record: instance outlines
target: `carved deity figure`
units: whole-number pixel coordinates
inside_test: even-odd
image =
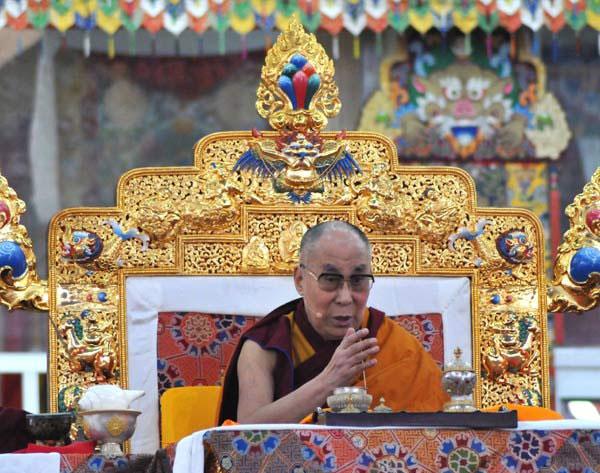
[[[299,260],[299,255],[300,245],[302,237],[308,228],[303,222],[297,221],[292,223],[285,229],[281,233],[278,243],[278,245],[282,263],[292,265],[292,266],[297,264]]]
[[[490,380],[496,380],[508,373],[526,373],[531,374],[531,363],[539,354],[534,345],[536,337],[540,330],[536,321],[530,318],[520,321],[514,313],[510,313],[503,323],[492,327],[492,345],[486,350],[483,361],[483,365]],[[527,333],[525,340],[521,342],[520,329],[521,324],[525,324]]]
[[[241,267],[242,271],[255,272],[268,272],[270,255],[269,250],[262,238],[256,236],[252,236],[242,252],[242,265]]]
[[[115,376],[116,353],[112,345],[112,336],[110,331],[106,330],[106,325],[99,321],[94,313],[86,310],[80,318],[72,317],[67,317],[59,331],[63,341],[65,350],[73,371],[78,372],[93,371],[96,382],[103,382]]]

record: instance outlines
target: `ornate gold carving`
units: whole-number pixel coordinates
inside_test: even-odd
[[[240,209],[238,196],[243,193],[243,187],[230,176],[229,172],[223,166],[213,165],[207,173],[207,177],[202,181],[201,186],[203,193],[200,197],[192,197],[184,200],[182,212],[187,232],[197,233],[211,229],[215,230],[222,229],[233,223],[239,216]]]
[[[233,170],[252,174],[255,179],[270,178],[274,193],[286,193],[293,203],[310,203],[313,193],[324,193],[326,182],[339,181],[361,172],[361,168],[348,149],[344,131],[339,133],[333,140],[324,140],[319,133],[327,125],[327,119],[336,115],[341,107],[337,87],[333,81],[334,67],[321,45],[318,44],[314,35],[306,33],[297,18],[293,18],[287,30],[280,35],[277,41],[267,54],[265,65],[262,70],[261,81],[257,94],[257,111],[278,133],[277,139],[270,139],[257,130],[253,130],[253,139],[248,141],[248,147],[234,165]]]
[[[282,231],[279,238],[278,243],[279,254],[281,259],[277,266],[278,269],[284,271],[292,271],[298,264],[301,239],[308,228],[303,222],[299,221],[293,222]]]
[[[490,380],[495,380],[509,373],[538,373],[529,371],[533,360],[539,356],[539,350],[534,348],[534,341],[540,329],[534,319],[524,320],[519,320],[515,313],[509,313],[507,319],[500,324],[492,325],[491,345],[487,349],[483,361],[483,365]],[[521,328],[525,328],[527,333],[525,339],[521,340]]]
[[[228,163],[225,168],[222,163],[213,162],[201,177],[183,175],[174,180],[155,175],[142,179],[136,176],[128,181],[124,187],[127,192],[127,213],[125,219],[149,237],[149,247],[159,249],[169,248],[178,235],[217,231],[234,227],[240,213],[240,196],[244,190],[242,184],[229,172],[234,163]]]
[[[532,312],[517,313],[510,310],[492,310],[484,321],[482,333],[482,365],[485,375],[483,381],[484,393],[488,401],[487,405],[494,404],[499,402],[514,402],[532,405],[538,405],[543,396],[542,381],[542,330],[536,318]]]
[[[268,51],[262,71],[260,84],[257,93],[256,107],[260,116],[268,120],[271,127],[277,130],[299,131],[303,133],[310,130],[316,131],[326,127],[328,119],[337,115],[342,107],[337,86],[333,80],[334,70],[333,62],[328,58],[324,49],[317,41],[315,35],[306,33],[296,17],[290,21],[288,29],[281,33],[273,47]],[[296,103],[296,108],[290,97],[280,85],[282,76],[289,78],[287,86],[294,87],[294,82],[301,81],[306,83],[307,96],[311,88],[310,79],[315,75],[319,78],[312,81],[318,82],[317,89],[308,104]],[[302,72],[306,66],[294,67],[294,55],[300,55],[307,59],[311,70],[305,71],[305,77],[292,78],[297,71]],[[300,98],[293,94],[298,103]]]
[[[313,192],[323,193],[324,189],[324,182],[340,179],[361,172],[360,166],[348,152],[344,133],[340,133],[335,140],[323,140],[319,135],[314,134],[309,137],[299,132],[280,136],[277,140],[263,139],[261,133],[254,131],[256,138],[249,141],[249,148],[234,165],[234,171],[250,171],[258,177],[271,177],[273,190],[278,193],[289,193],[292,202],[302,203],[308,203]]]
[[[114,219],[108,219],[103,223],[112,229],[112,235],[104,240],[99,234],[83,229],[72,230],[71,225],[66,225],[61,240],[61,255],[67,263],[75,263],[89,271],[112,270],[121,267],[124,263],[122,252],[122,247],[125,241],[135,239],[142,241],[141,252],[147,251],[149,241],[149,235],[140,232],[136,227],[131,227],[127,230],[123,229],[120,223]]]
[[[534,247],[525,231],[514,229],[505,231],[492,240],[484,234],[487,226],[494,223],[490,220],[482,218],[477,221],[475,228],[462,227],[448,238],[448,245],[451,250],[455,250],[455,242],[460,239],[466,239],[472,243],[477,255],[473,262],[474,266],[486,272],[500,271],[507,275],[517,279],[522,279],[526,277],[522,266],[531,261],[534,255]]]
[[[174,200],[169,191],[165,190],[164,192],[160,192],[154,198],[142,203],[137,211],[132,213],[137,221],[138,227],[144,232],[149,235],[151,247],[163,247],[174,240],[180,232],[181,228],[184,223],[184,219],[181,211],[174,206]]]
[[[268,116],[283,126],[276,132],[233,132],[213,134],[196,144],[194,167],[143,169],[128,172],[119,182],[115,209],[73,209],[62,212],[51,223],[49,253],[51,317],[63,331],[67,320],[76,319],[87,325],[84,310],[91,310],[101,329],[87,328],[64,347],[50,326],[50,361],[51,409],[74,392],[74,387],[95,383],[104,377],[127,388],[127,344],[124,282],[129,274],[160,275],[238,275],[242,273],[288,274],[296,263],[299,238],[304,229],[326,220],[337,219],[353,222],[368,232],[373,245],[373,270],[376,275],[434,275],[471,277],[473,302],[472,325],[474,370],[480,375],[484,358],[491,369],[495,354],[517,364],[499,376],[482,379],[474,393],[478,407],[512,401],[538,405],[549,404],[545,292],[541,225],[531,214],[518,210],[477,208],[473,180],[460,169],[435,167],[401,167],[392,142],[377,134],[350,132],[343,136],[333,132],[302,131],[294,126],[321,123],[314,111],[334,110],[323,105],[331,93],[325,90],[330,61],[317,50],[294,46],[296,39],[309,36],[298,31],[284,35],[267,61],[259,97],[269,103]],[[305,111],[292,110],[283,91],[274,90],[282,69],[297,51],[305,56],[323,81]],[[315,180],[310,166],[317,166],[307,143],[317,144],[317,154],[331,149],[335,159],[339,150],[328,146],[338,138],[363,172],[338,175]],[[502,328],[508,311],[516,312],[518,319],[539,327],[530,348],[521,336],[512,359],[510,336],[490,345],[494,329]],[[269,164],[294,156],[293,166],[278,168],[278,173],[232,172],[242,155],[252,150],[259,160],[271,151],[275,157]],[[449,248],[447,239],[461,227],[473,230],[481,218],[491,221],[480,243],[458,237]],[[529,257],[519,260],[519,251],[511,254],[512,231],[523,232],[528,238],[521,249],[533,248]],[[72,241],[76,231],[88,232],[79,243]],[[286,187],[303,190],[292,199]],[[497,247],[499,237],[504,239],[504,257]],[[103,245],[97,254],[93,233]],[[96,362],[94,353],[106,355]]]
[[[97,313],[86,309],[78,316],[65,315],[61,321],[59,329],[59,334],[72,371],[76,373],[84,372],[89,369],[93,371],[95,382],[100,383],[114,377],[116,362],[116,353],[113,347],[112,335],[108,329],[109,327],[105,320],[99,317]]]
[[[426,241],[433,243],[437,243],[446,239],[448,234],[454,230],[460,221],[462,216],[460,211],[461,203],[456,201],[449,197],[444,195],[442,191],[432,186],[425,189],[422,195],[422,200],[415,218],[420,236]]]
[[[248,272],[259,273],[268,272],[269,268],[269,250],[263,240],[257,236],[251,237],[249,242],[242,251],[242,263],[241,268],[243,272]]]
[[[9,186],[5,177],[0,174],[0,302],[10,309],[31,308],[43,311],[48,311],[48,294],[47,281],[40,279],[36,271],[36,261],[31,240],[25,227],[20,224],[20,217],[26,210],[25,203],[19,199],[15,191]]]
[[[380,232],[397,232],[402,229],[407,233],[412,233],[408,227],[415,217],[415,208],[413,200],[405,193],[400,190],[400,182],[390,175],[389,165],[385,163],[378,163],[373,165],[369,177],[364,184],[358,185],[355,190],[358,195],[357,202],[357,215],[360,222],[370,230],[376,230]]]
[[[239,274],[242,270],[242,253],[245,245],[242,243],[234,243],[211,241],[212,242],[186,243],[184,247],[184,255],[183,270],[184,274]]]
[[[382,243],[373,243],[372,250],[372,262],[373,270],[379,274],[386,274],[390,275],[401,274],[414,273],[415,269],[414,261],[415,255],[414,246],[414,242]]]
[[[554,276],[551,284],[548,289],[548,303],[550,312],[575,311],[583,311],[590,310],[597,306],[600,299],[600,168],[593,175],[591,181],[585,186],[583,190],[565,210],[570,222],[570,228],[563,236],[563,240],[558,249],[557,256],[554,266]]]

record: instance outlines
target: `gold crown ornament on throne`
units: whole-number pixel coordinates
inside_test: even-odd
[[[321,45],[294,19],[267,54],[257,95],[257,109],[274,130],[221,132],[204,137],[195,145],[193,166],[135,169],[120,177],[115,207],[65,209],[52,219],[49,234],[49,282],[37,278],[31,243],[18,217],[25,210],[4,178],[0,182],[0,301],[10,308],[31,306],[49,312],[49,384],[51,410],[71,410],[87,387],[106,382],[132,389],[128,372],[142,368],[132,365],[127,336],[126,279],[131,276],[209,276],[290,275],[297,262],[300,238],[307,228],[325,220],[342,219],[361,227],[373,245],[373,272],[379,276],[457,276],[470,278],[471,336],[471,365],[477,377],[473,401],[478,408],[509,402],[546,406],[550,404],[548,367],[547,310],[588,310],[598,305],[600,194],[600,172],[596,172],[584,191],[566,211],[572,223],[559,250],[553,282],[545,280],[543,233],[539,219],[526,210],[478,207],[473,179],[458,167],[401,167],[394,144],[382,134],[363,132],[326,132],[327,121],[339,112],[341,104],[333,77],[335,68]]]
[[[313,192],[323,193],[325,181],[333,182],[361,173],[361,168],[348,149],[344,132],[338,133],[333,140],[322,137],[320,131],[327,125],[328,119],[337,115],[341,108],[337,85],[333,82],[334,69],[333,62],[313,35],[307,35],[295,17],[289,28],[268,52],[257,94],[256,107],[259,113],[277,132],[277,136],[270,137],[254,129],[248,148],[235,164],[233,171],[250,172],[256,176],[271,179],[274,193],[286,193],[291,201],[297,203],[310,203]]]

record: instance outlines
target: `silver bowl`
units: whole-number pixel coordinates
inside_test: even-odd
[[[327,397],[327,403],[334,412],[351,413],[366,412],[370,407],[372,400],[372,396],[368,394],[363,388],[357,387],[341,387],[335,389],[333,394]]]
[[[128,439],[134,434],[137,416],[142,412],[128,409],[115,409],[113,410],[98,410],[80,411],[84,433],[88,439],[96,441],[100,448],[100,454],[108,458],[114,458],[124,455],[119,445]]]

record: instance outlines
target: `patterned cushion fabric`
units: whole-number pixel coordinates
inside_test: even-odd
[[[425,349],[432,357],[438,366],[443,369],[444,359],[443,324],[442,314],[436,313],[423,313],[425,314],[406,315],[388,316],[406,330],[418,340],[419,340]]]
[[[158,384],[159,394],[172,387],[203,385],[220,385],[227,366],[242,333],[256,323],[259,318],[239,315],[223,315],[192,312],[161,312],[158,319]],[[437,313],[390,316],[397,323],[418,339],[432,356],[438,365],[442,366],[444,353],[442,315]]]

